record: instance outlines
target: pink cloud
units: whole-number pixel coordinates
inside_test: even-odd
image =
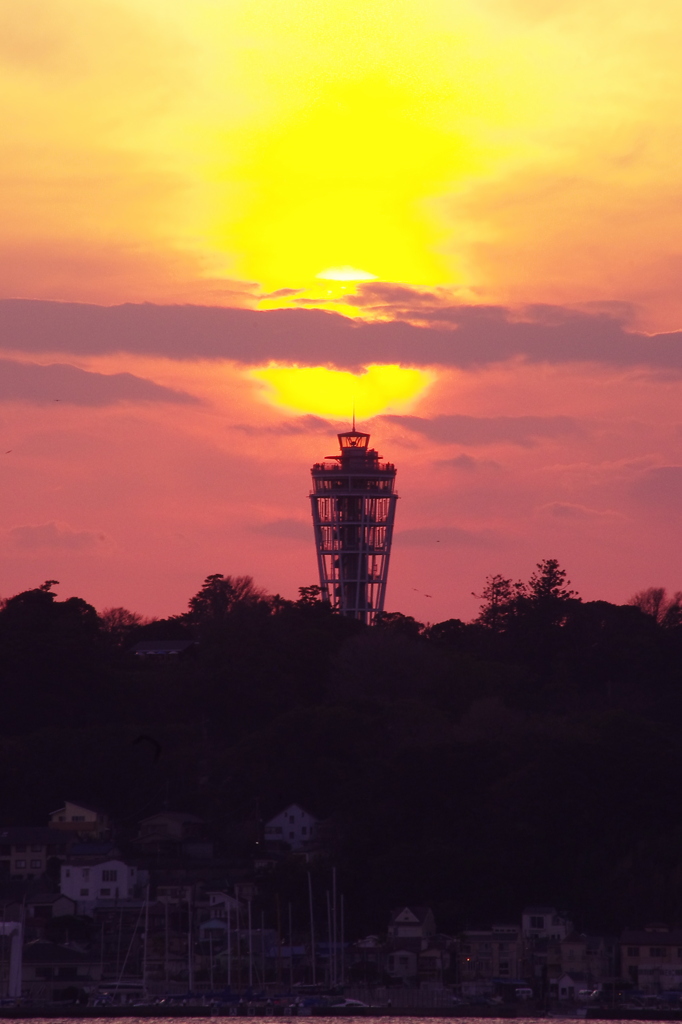
[[[105,535],[96,531],[84,530],[75,530],[67,524],[59,524],[53,521],[40,525],[28,525],[16,527],[8,531],[9,538],[20,547],[29,549],[50,548],[80,549],[94,547],[106,540]]]

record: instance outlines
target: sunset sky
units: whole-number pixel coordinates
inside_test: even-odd
[[[387,606],[430,621],[475,614],[477,593],[489,572],[527,578],[540,558],[558,557],[582,597],[622,602],[647,585],[682,589],[682,144],[682,6],[667,0],[270,0],[0,0],[0,482],[0,596],[59,578],[59,594],[158,615],[181,611],[208,573],[250,573],[263,586],[290,598],[316,578],[308,498],[310,465],[330,453],[355,404],[360,424],[398,469],[399,506]]]

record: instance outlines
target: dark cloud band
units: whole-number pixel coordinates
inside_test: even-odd
[[[355,320],[320,309],[287,309],[260,311],[222,307],[131,305],[109,307],[30,300],[0,300],[0,347],[27,352],[99,353],[122,352],[162,355],[178,359],[208,358],[234,360],[246,365],[259,365],[272,360],[291,363],[357,368],[372,363],[473,367],[520,357],[532,362],[569,363],[589,361],[625,367],[636,366],[682,371],[682,332],[648,336],[627,330],[617,311],[589,313],[556,307],[533,307],[520,314],[501,307],[445,304],[441,296],[421,296],[401,286],[399,303],[392,306],[384,285],[384,306],[365,301],[368,312],[397,317],[389,322]]]

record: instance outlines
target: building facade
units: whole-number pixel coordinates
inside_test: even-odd
[[[265,823],[264,830],[264,838],[267,843],[285,843],[293,852],[299,852],[308,849],[317,840],[319,822],[314,816],[298,805],[291,805]]]

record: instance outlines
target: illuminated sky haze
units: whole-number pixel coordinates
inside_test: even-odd
[[[388,604],[429,620],[472,613],[486,573],[527,576],[541,557],[559,557],[583,595],[621,601],[645,585],[680,587],[682,337],[680,131],[682,7],[662,0],[279,0],[0,0],[0,279],[1,583],[4,595],[53,577],[99,606],[118,603],[156,614],[178,611],[208,572],[247,572],[288,597],[316,577],[307,499],[309,465],[333,449],[335,432],[349,421],[353,404],[380,451],[398,465],[397,529]]]

